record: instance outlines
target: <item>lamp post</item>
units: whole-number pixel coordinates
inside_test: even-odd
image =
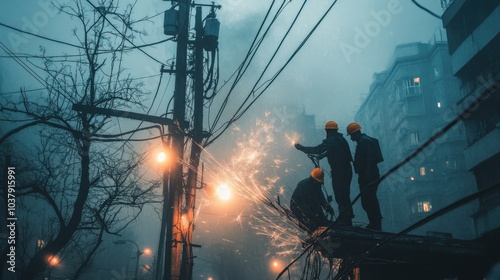
[[[148,254],[151,253],[151,250],[147,248],[143,251],[140,250],[138,244],[131,240],[118,240],[112,242],[117,245],[122,245],[126,243],[127,242],[129,242],[135,245],[137,250],[136,253],[136,260],[135,275],[134,280],[137,280],[138,269],[139,263],[139,257],[144,253]]]

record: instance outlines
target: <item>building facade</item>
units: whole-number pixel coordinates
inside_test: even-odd
[[[355,116],[356,121],[363,127],[362,131],[378,139],[385,159],[379,166],[382,174],[402,161],[456,116],[455,105],[459,98],[457,94],[459,87],[457,79],[453,77],[447,45],[442,32],[433,43],[413,43],[396,46],[391,66],[385,71],[374,74],[368,95]],[[419,155],[392,174],[380,185],[378,193],[383,217],[383,227],[385,231],[400,231],[449,204],[474,192],[476,187],[472,174],[467,172],[463,152],[466,146],[466,141],[463,124],[459,124],[424,150]],[[449,233],[456,238],[474,238],[474,231],[472,215],[477,207],[477,203],[469,203],[419,228],[415,234]]]
[[[451,56],[452,72],[460,81],[460,88],[458,95],[457,110],[462,111],[472,104],[471,109],[462,117],[467,139],[467,146],[465,150],[465,167],[474,174],[477,184],[477,192],[500,185],[500,49],[500,0],[456,0],[454,1],[446,1],[447,7],[442,17],[443,24],[449,39],[449,52]],[[497,236],[500,231],[500,192],[496,191],[480,198],[478,211],[474,214],[474,218],[477,235],[481,237],[490,235]]]

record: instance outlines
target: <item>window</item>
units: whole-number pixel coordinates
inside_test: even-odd
[[[424,167],[420,167],[420,174],[421,176],[425,176],[426,174],[426,168]]]
[[[409,133],[410,140],[410,144],[413,146],[419,145],[419,133],[417,132],[413,132]]]
[[[445,164],[447,169],[449,169],[453,170],[457,168],[457,162],[454,160],[448,160],[450,161],[446,161]]]
[[[441,108],[441,102],[437,102],[437,107],[440,108]]]
[[[403,90],[402,94],[405,96],[417,95],[421,94],[420,79],[420,77],[413,77],[415,78],[406,79],[402,80],[402,90]]]
[[[439,78],[440,76],[440,69],[439,71],[438,67],[434,66],[433,69],[433,73],[435,78]]]
[[[420,200],[415,202],[417,203],[412,204],[411,210],[412,214],[421,213],[426,213],[432,211],[432,204],[430,201],[430,199],[424,199],[426,200]]]
[[[432,210],[432,206],[430,202],[428,201],[417,202],[417,211],[421,213],[426,212],[430,212]]]

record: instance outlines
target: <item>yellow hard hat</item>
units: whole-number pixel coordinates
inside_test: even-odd
[[[350,123],[347,127],[347,134],[350,135],[356,132],[361,130],[361,126],[358,123],[354,122],[352,123]]]
[[[324,182],[324,173],[322,169],[320,168],[314,168],[311,173],[311,177],[315,179],[316,181],[320,182]]]
[[[338,129],[338,124],[336,122],[332,121],[328,121],[325,125],[325,130],[334,129]]]

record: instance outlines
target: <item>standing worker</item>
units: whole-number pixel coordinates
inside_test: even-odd
[[[335,199],[338,205],[339,215],[338,221],[336,223],[340,226],[352,226],[352,218],[354,217],[350,198],[350,186],[352,178],[352,172],[351,163],[353,160],[348,144],[346,140],[341,133],[338,132],[338,124],[333,121],[328,121],[325,125],[326,139],[323,140],[322,143],[314,147],[306,147],[296,143],[295,148],[308,154],[319,154],[326,155],[331,169],[332,181],[332,186]]]
[[[290,203],[290,209],[299,222],[299,226],[310,234],[311,234],[319,227],[324,226],[328,226],[330,222],[322,211],[325,210],[333,216],[334,212],[333,208],[329,205],[324,196],[321,188],[324,181],[324,171],[320,168],[314,168],[309,177],[302,180],[298,183],[292,195]]]
[[[381,230],[381,223],[382,217],[379,202],[377,196],[378,185],[380,177],[379,170],[377,164],[383,161],[383,159],[378,140],[361,133],[361,126],[356,122],[348,124],[347,129],[347,134],[351,136],[351,140],[357,142],[356,147],[354,161],[354,171],[358,174],[358,178],[362,207],[366,211],[369,221],[369,225],[365,228],[375,230]]]

